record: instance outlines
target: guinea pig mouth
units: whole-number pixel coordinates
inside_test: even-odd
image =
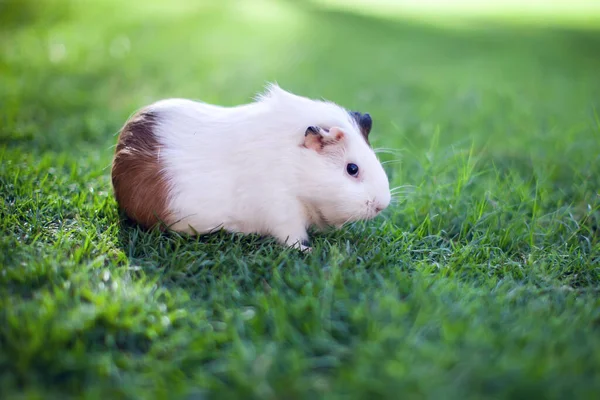
[[[369,219],[373,219],[377,217],[379,215],[380,211],[376,211],[375,209],[372,209],[369,214]]]
[[[384,207],[383,207],[374,201],[367,201],[367,218],[371,219],[374,218],[381,213],[384,209]]]

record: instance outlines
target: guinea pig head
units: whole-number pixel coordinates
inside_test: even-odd
[[[310,126],[305,130],[304,147],[310,150],[309,155],[315,162],[310,164],[311,169],[307,174],[310,181],[307,186],[310,193],[305,193],[310,199],[311,205],[325,224],[339,226],[349,222],[374,218],[390,204],[391,197],[388,178],[381,164],[368,141],[372,123],[369,114],[350,113],[349,123],[339,124],[343,126]]]

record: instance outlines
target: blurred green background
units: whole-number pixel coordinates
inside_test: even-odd
[[[71,396],[130,398],[178,397],[335,398],[595,398],[600,390],[600,242],[600,3],[596,1],[467,2],[366,0],[280,1],[0,0],[0,373],[2,398],[42,398]],[[166,97],[185,97],[225,105],[245,104],[271,80],[300,95],[332,100],[350,109],[371,113],[374,120],[372,140],[398,193],[395,204],[378,220],[314,236],[315,253],[305,256],[282,249],[269,240],[220,233],[204,239],[145,231],[120,222],[110,185],[110,163],[118,129],[137,108]]]

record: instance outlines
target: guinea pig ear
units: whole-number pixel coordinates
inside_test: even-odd
[[[358,112],[352,111],[349,113],[356,122],[365,140],[369,143],[368,136],[372,128],[372,120],[371,116],[367,113],[362,114]]]
[[[304,146],[310,149],[314,150],[318,152],[322,152],[326,147],[339,143],[344,137],[344,133],[339,128],[335,127],[332,128],[328,131],[319,127],[315,126],[311,126],[307,128],[305,133]]]

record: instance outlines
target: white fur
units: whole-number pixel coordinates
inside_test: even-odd
[[[234,107],[223,107],[182,99],[168,99],[153,104],[148,108],[159,116],[155,133],[163,146],[160,153],[160,158],[170,185],[168,207],[176,221],[170,227],[176,231],[206,233],[222,228],[228,231],[272,235],[282,243],[304,248],[301,243],[308,239],[307,228],[312,225],[322,227],[328,225],[340,227],[347,222],[376,217],[375,207],[386,208],[391,198],[387,176],[373,151],[362,137],[357,125],[344,108],[329,102],[312,100],[289,93],[275,85],[270,85],[267,91],[252,103]],[[308,126],[319,126],[326,129],[337,127],[345,133],[343,141],[326,154],[304,147],[305,133]],[[357,163],[360,170],[358,178],[350,176],[346,171],[347,162]]]

